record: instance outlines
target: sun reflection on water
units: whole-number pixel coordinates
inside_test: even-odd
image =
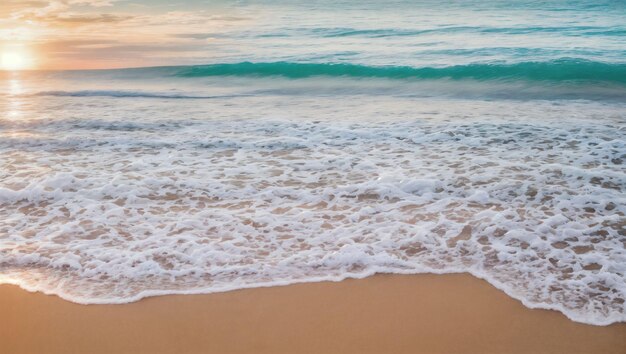
[[[36,138],[38,134],[23,129],[16,126],[19,122],[24,120],[26,116],[25,111],[26,99],[24,96],[25,90],[23,81],[18,73],[12,73],[4,80],[0,81],[0,94],[2,98],[0,101],[0,137],[6,139],[25,139]]]
[[[5,112],[5,117],[2,118],[6,119],[13,120],[21,118],[23,115],[23,100],[21,96],[24,92],[24,88],[21,81],[18,76],[13,76],[7,80],[6,89],[7,94],[7,98],[6,102],[7,106]]]

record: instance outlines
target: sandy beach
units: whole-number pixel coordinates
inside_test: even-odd
[[[48,353],[361,353],[626,353],[626,323],[602,327],[574,323],[558,312],[542,310],[530,310],[484,281],[468,275],[380,275],[361,280],[349,280],[337,283],[312,283],[269,288],[260,288],[204,295],[165,296],[149,298],[127,305],[78,305],[53,296],[26,292],[15,286],[0,285],[0,352],[9,354]]]

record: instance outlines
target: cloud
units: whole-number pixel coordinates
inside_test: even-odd
[[[55,21],[59,23],[76,24],[83,24],[104,23],[119,22],[127,20],[133,17],[131,16],[121,16],[110,14],[97,14],[93,15],[83,14],[63,14],[65,15],[55,17]]]
[[[152,0],[133,1],[121,0],[0,0],[0,37],[16,45],[28,46],[39,58],[38,67],[43,69],[54,68],[90,68],[201,63],[221,52],[217,48],[228,44],[233,31],[239,31],[255,20],[248,14],[237,9],[217,6],[212,2],[159,2]],[[147,7],[138,9],[132,5],[143,5]]]
[[[99,56],[106,54],[117,53],[124,55],[128,55],[132,53],[146,53],[149,55],[153,52],[191,52],[204,51],[207,49],[198,46],[182,43],[173,43],[167,42],[161,43],[149,42],[125,43],[118,40],[104,39],[78,39],[74,40],[59,40],[47,41],[38,45],[38,49],[43,50],[48,53],[57,53],[80,52],[85,55],[89,53]]]
[[[79,6],[84,6],[96,8],[109,6],[113,6],[116,0],[63,0],[33,1],[19,2],[15,0],[9,0],[8,10],[11,10],[11,16],[14,20],[18,20],[57,24],[72,24],[76,25],[92,23],[113,22],[119,22],[131,18],[131,16],[124,16],[105,13],[80,12],[74,11],[74,7]]]
[[[114,1],[115,2],[120,0],[68,0],[67,3],[71,5],[86,5],[95,7],[112,6],[113,6]]]
[[[222,36],[222,34],[216,33],[181,33],[179,34],[172,34],[172,37],[185,39],[204,40],[205,40]]]

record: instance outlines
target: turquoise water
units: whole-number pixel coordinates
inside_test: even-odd
[[[617,1],[276,1],[266,2],[219,2],[230,14],[197,33],[179,35],[197,41],[199,54],[172,59],[172,66],[111,70],[2,73],[0,95],[0,282],[58,295],[79,303],[125,303],[151,295],[201,293],[303,282],[365,277],[377,273],[469,273],[484,279],[531,308],[556,309],[576,321],[600,325],[626,321],[626,2]]]
[[[274,1],[263,4],[256,2],[219,2],[215,8],[208,5],[200,10],[215,11],[216,23],[206,23],[206,30],[177,36],[197,42],[197,54],[169,60],[182,66],[100,72],[93,79],[137,79],[136,87],[159,79],[217,77],[255,77],[300,79],[313,77],[404,80],[399,86],[414,82],[401,91],[390,89],[396,94],[435,95],[508,99],[564,99],[623,100],[626,96],[626,4],[621,1],[491,1],[392,1],[388,2],[372,1]],[[182,91],[200,82],[189,81],[176,85]],[[95,85],[87,88],[93,91],[108,89]],[[332,91],[337,85],[320,85]],[[75,77],[79,80],[89,73],[84,73]],[[382,89],[387,92],[394,83]],[[207,96],[200,91],[195,96]]]
[[[256,5],[252,2],[240,10],[239,25],[197,35],[208,40],[210,49],[214,49],[212,63],[251,61],[256,62],[296,62],[341,63],[376,66],[440,67],[474,64],[514,64],[530,62],[547,62],[569,58],[605,63],[625,63],[626,5],[620,1],[360,1],[272,2],[268,5]],[[205,59],[196,64],[207,64]]]
[[[517,80],[532,81],[575,83],[592,85],[597,84],[619,84],[626,85],[626,64],[615,64],[577,60],[562,59],[548,62],[528,62],[512,64],[480,64],[458,65],[438,68],[428,67],[368,66],[340,63],[331,64],[279,62],[271,63],[253,63],[249,62],[229,64],[218,64],[202,66],[181,67],[175,75],[181,77],[227,76],[280,76],[293,79],[320,76],[366,78],[410,79],[421,79],[426,80],[447,79],[458,80],[469,79],[482,81],[489,80],[513,81]]]

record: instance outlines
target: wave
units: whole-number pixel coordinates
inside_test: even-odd
[[[351,36],[373,38],[417,36],[431,34],[470,33],[498,34],[513,35],[543,33],[557,33],[567,36],[622,36],[626,31],[626,29],[620,28],[597,26],[546,26],[514,27],[492,27],[470,26],[450,26],[445,27],[426,29],[396,29],[392,28],[380,29],[362,29],[338,27],[336,28],[316,28],[308,30],[314,35],[330,38],[339,37],[353,37]],[[271,36],[288,36],[288,34],[272,34]]]
[[[395,119],[399,110],[383,113],[368,108],[380,106],[373,101],[357,119],[341,120],[345,112],[354,113],[353,107],[328,107],[331,117],[315,104],[316,116],[294,120],[303,107],[293,108],[289,117],[233,120],[238,108],[222,105],[222,118],[197,120],[167,111],[128,123],[124,113],[81,123],[82,118],[69,118],[65,126],[78,126],[79,130],[47,129],[45,140],[14,137],[0,139],[0,151],[25,151],[56,157],[52,169],[30,177],[10,173],[0,188],[0,224],[12,237],[2,251],[0,283],[12,283],[81,303],[123,303],[158,294],[213,292],[261,286],[362,277],[382,272],[403,274],[467,272],[484,279],[530,307],[559,310],[575,321],[603,325],[626,320],[626,284],[621,261],[626,256],[621,237],[620,217],[626,209],[622,168],[626,131],[614,118],[623,110],[599,110],[597,106],[557,107],[550,105],[445,105],[445,111],[430,103],[410,106],[412,118]],[[20,159],[8,156],[8,169],[21,167]],[[483,119],[503,106],[502,117]],[[163,126],[165,131],[145,132]]]
[[[518,80],[573,83],[600,83],[626,85],[626,63],[607,63],[577,59],[559,59],[545,62],[526,62],[510,64],[474,64],[443,67],[374,66],[337,63],[315,63],[275,62],[259,63],[247,62],[180,67],[174,71],[174,75],[180,77],[241,76],[265,77],[278,76],[293,79],[305,78],[319,76],[365,78],[407,79],[430,79],[475,80],[484,81],[491,80],[514,81]]]

